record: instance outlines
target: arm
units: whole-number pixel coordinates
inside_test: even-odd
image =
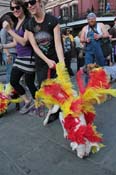
[[[116,41],[116,38],[111,38],[111,41]]]
[[[6,44],[7,42],[7,36],[8,34],[6,30],[4,29],[2,29],[1,32],[1,44]],[[7,63],[10,64],[11,62],[11,60],[12,58],[8,49],[3,49],[5,54],[6,54],[7,58]]]
[[[30,42],[30,43],[32,46],[36,54],[43,60],[48,64],[49,68],[53,68],[55,64],[55,62],[54,61],[47,58],[39,48],[34,37],[33,33],[29,31],[26,31],[28,36],[28,38]]]
[[[14,38],[16,42],[22,44],[20,45],[25,46],[28,40],[27,33],[27,32],[24,33],[24,37],[22,37],[18,35],[11,29],[7,31],[9,32],[8,33]]]
[[[102,23],[98,23],[101,29],[102,33],[103,34],[100,34],[94,33],[94,39],[97,40],[101,39],[102,38],[110,38],[110,35],[106,29],[105,25]]]
[[[1,43],[2,45],[7,43],[7,31],[4,29],[2,29],[1,32]],[[6,55],[10,55],[9,52],[9,50],[7,49],[3,49],[6,54]]]
[[[22,37],[18,35],[13,31],[15,30],[12,30],[10,24],[6,21],[4,21],[3,24],[3,28],[5,28],[10,35],[14,38],[16,42],[22,44],[20,45],[25,46],[28,40],[27,33],[27,32],[24,33],[24,37]]]
[[[106,38],[110,36],[109,32],[107,31],[105,25],[102,23],[100,23],[101,29],[103,33],[102,38]]]
[[[116,41],[115,33],[115,29],[116,28],[112,27],[109,32],[109,33],[111,37],[111,41]]]
[[[87,43],[91,42],[90,41],[90,39],[85,37],[86,27],[86,26],[82,28],[82,31],[80,37],[80,41],[82,44]]]
[[[85,37],[85,27],[83,28],[82,29],[80,37],[80,41],[81,43],[85,43],[86,42]]]
[[[60,28],[58,24],[54,29],[54,37],[55,43],[55,47],[59,61],[60,62],[64,62],[64,57],[62,45],[61,39]]]
[[[16,46],[16,42],[14,40],[13,42],[6,44],[1,44],[1,47],[0,48],[5,49],[15,48]]]

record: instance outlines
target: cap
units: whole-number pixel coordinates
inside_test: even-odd
[[[96,14],[92,12],[87,15],[87,19],[95,19],[96,18]]]

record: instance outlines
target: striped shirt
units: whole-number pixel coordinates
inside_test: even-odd
[[[14,61],[13,67],[17,67],[23,71],[26,72],[30,73],[35,72],[35,58],[30,56],[25,56],[21,57],[17,56],[16,60],[15,58],[15,63]]]
[[[35,72],[35,57],[31,55],[33,55],[33,50],[29,42],[27,42],[25,46],[23,46],[19,43],[18,42],[16,46],[17,58],[16,57],[15,61],[13,65],[13,67],[16,67],[20,69],[24,72],[32,73]],[[24,37],[25,29],[25,27],[27,20],[26,18],[23,23],[19,28],[19,29],[15,31],[19,36]]]

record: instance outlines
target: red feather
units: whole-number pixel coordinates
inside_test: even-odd
[[[91,124],[87,125],[86,129],[85,136],[90,142],[97,142],[97,143],[102,141],[102,138],[96,134],[96,133],[93,129],[91,125],[89,125]]]
[[[77,124],[79,124],[80,121],[78,117],[76,121],[75,119],[70,113],[64,120],[64,128],[69,132],[74,130]]]
[[[89,87],[100,88],[106,88],[106,89],[110,88],[110,84],[109,84],[107,75],[105,71],[101,68],[98,70],[96,70],[96,69],[91,72],[89,76],[90,78],[88,83],[87,88]]]
[[[76,77],[76,79],[79,90],[79,91],[82,95],[85,91],[84,80],[84,74],[83,69],[81,69],[77,72]]]
[[[69,96],[62,88],[60,84],[55,83],[51,85],[48,85],[44,86],[44,91],[46,95],[51,95],[53,98],[61,103],[64,103],[69,97]]]
[[[95,114],[91,112],[86,112],[88,113],[84,113],[84,116],[87,124],[92,124],[95,118]]]
[[[83,102],[81,98],[79,98],[79,99],[72,102],[70,108],[73,112],[80,113],[82,109],[82,102]]]

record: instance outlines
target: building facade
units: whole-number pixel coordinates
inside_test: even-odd
[[[45,8],[46,12],[51,14],[55,16],[59,19],[60,24],[66,26],[74,26],[78,25],[81,26],[81,24],[85,24],[86,22],[85,20],[87,15],[90,11],[94,11],[97,15],[100,18],[97,20],[106,21],[113,21],[114,17],[116,14],[116,0],[42,0],[43,6]],[[4,14],[10,11],[9,7],[10,1],[11,0],[0,0],[0,17]],[[111,3],[110,4],[111,9],[109,13],[106,13],[106,7],[107,3]],[[108,17],[111,16],[113,17]]]
[[[10,1],[11,0],[0,0],[0,17],[4,14],[10,11],[9,7]]]
[[[116,13],[116,0],[49,0],[45,8],[47,13],[50,13],[54,15],[59,18],[61,23],[71,22],[73,21],[85,19],[87,15],[90,11],[94,11],[97,15],[98,16],[114,16]],[[106,14],[106,7],[108,1],[110,4],[111,10],[109,14]]]
[[[97,11],[98,9],[98,0],[54,0],[56,1],[52,0],[49,0],[46,6],[46,10],[48,13],[52,13],[54,15],[58,17],[60,16],[63,17],[71,16],[72,18],[76,18],[80,17],[84,14],[90,10],[90,11],[93,10]]]

